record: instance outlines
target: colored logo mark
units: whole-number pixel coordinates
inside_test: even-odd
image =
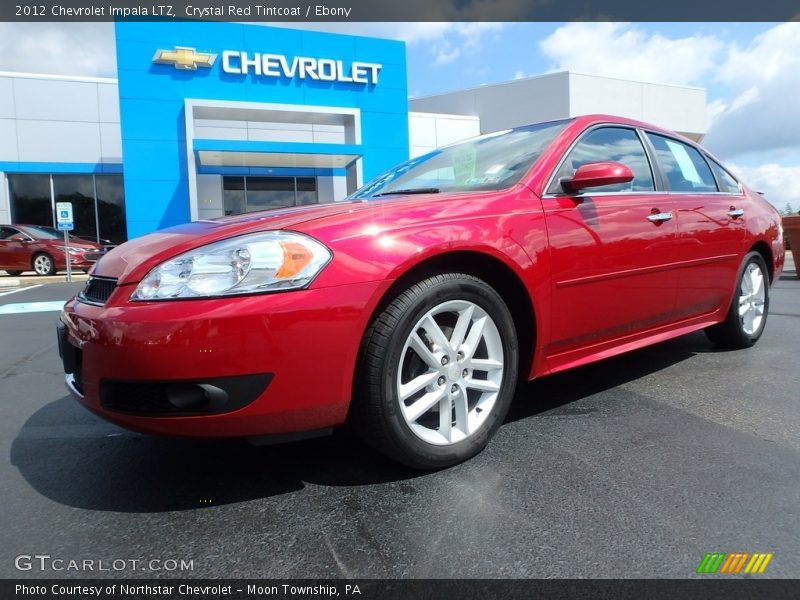
[[[741,552],[728,554],[722,553],[706,553],[696,571],[699,574],[757,574],[764,573],[774,554],[772,553],[752,553]]]
[[[157,50],[152,60],[153,63],[162,64],[172,64],[176,70],[197,70],[198,67],[211,68],[216,60],[217,54],[198,52],[193,48],[187,47],[176,46],[174,50]]]

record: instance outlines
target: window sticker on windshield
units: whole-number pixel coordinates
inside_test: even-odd
[[[690,182],[702,185],[703,182],[684,146],[681,144],[673,142],[667,139],[665,142],[673,155],[680,169],[684,179]]]
[[[453,167],[456,184],[463,184],[475,177],[476,163],[476,148],[467,146],[454,152],[453,161]]]

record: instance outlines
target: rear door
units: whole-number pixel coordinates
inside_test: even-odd
[[[715,311],[729,302],[741,259],[746,231],[745,224],[747,217],[744,208],[745,199],[741,188],[736,181],[719,166],[709,162],[704,155],[691,145],[670,137],[648,132],[646,137],[652,145],[665,181],[675,205],[678,236],[674,251],[682,266],[678,273],[678,287],[676,314],[677,318],[687,318]]]
[[[588,130],[569,151],[551,181],[543,198],[548,231],[552,287],[551,355],[635,333],[667,323],[673,318],[677,280],[671,250],[677,235],[673,203],[668,194],[657,191],[657,180],[638,132],[633,128],[621,126],[601,126]],[[572,175],[581,164],[610,160],[624,164],[634,172],[634,180],[630,183],[586,189],[579,194],[564,194],[559,183],[560,178]]]

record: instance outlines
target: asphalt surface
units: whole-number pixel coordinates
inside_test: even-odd
[[[774,557],[763,577],[798,577],[800,562],[800,280],[790,271],[772,289],[772,311],[763,338],[754,349],[731,352],[716,351],[701,332],[581,369],[521,386],[507,422],[484,452],[467,463],[436,473],[421,474],[394,465],[343,432],[325,439],[258,448],[239,441],[191,441],[155,438],[124,431],[93,416],[69,398],[63,385],[54,332],[55,312],[0,316],[0,577],[468,577],[691,577],[706,552],[773,552]],[[15,556],[36,554],[68,560],[127,561],[120,571],[15,570]],[[53,284],[0,296],[0,304],[63,300],[81,285]],[[146,565],[149,560],[193,561],[190,571],[148,570]]]

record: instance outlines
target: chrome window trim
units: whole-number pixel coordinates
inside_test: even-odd
[[[628,192],[605,192],[573,194],[563,193],[565,194],[543,194],[542,199],[580,198],[600,196],[637,196],[648,195],[671,196],[722,196],[741,197],[742,193],[720,192],[699,192],[695,193],[678,191],[657,190],[655,191]]]
[[[580,141],[587,135],[597,129],[610,127],[620,129],[625,129],[633,131],[642,146],[642,149],[647,159],[654,188],[656,188],[656,176],[652,162],[646,146],[640,135],[638,127],[626,124],[609,122],[604,122],[595,124],[581,132],[566,150],[548,179],[547,184],[544,188],[542,198],[582,197],[585,194],[569,194],[565,192],[557,194],[547,192],[553,184],[556,176],[569,155]],[[659,193],[658,189],[635,192],[606,192],[591,194],[586,194],[586,196],[602,195],[635,195],[651,193]]]
[[[649,128],[609,122],[604,122],[593,125],[582,132],[572,143],[565,152],[550,176],[540,199],[581,198],[600,196],[604,197],[613,196],[667,195],[685,196],[690,195],[694,196],[703,195],[741,197],[745,195],[743,184],[726,168],[717,160],[711,156],[700,146],[694,143],[689,143],[674,136]],[[658,157],[651,157],[646,144],[642,137],[648,133],[670,139],[683,144],[687,144],[694,148],[706,162],[711,161],[715,163],[737,182],[739,188],[738,192],[724,192],[720,191],[712,192],[690,192],[667,190],[642,191],[638,192],[604,192],[572,194],[564,193],[555,194],[546,192],[552,185],[556,175],[569,154],[585,135],[598,128],[611,126],[634,130],[639,138],[649,162],[650,169],[654,184],[656,186],[656,178],[653,161]],[[712,168],[708,165],[717,186],[720,187]]]

